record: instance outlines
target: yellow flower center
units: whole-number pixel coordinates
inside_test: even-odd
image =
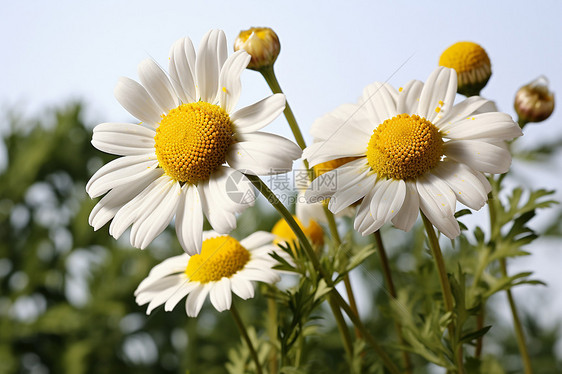
[[[359,158],[360,157],[343,157],[343,158],[331,160],[315,165],[313,168],[316,177],[318,177],[325,173],[326,173],[341,166],[346,164]]]
[[[197,281],[203,283],[221,280],[223,277],[230,278],[239,271],[243,269],[250,259],[250,252],[246,249],[235,239],[229,236],[220,236],[203,241],[201,253],[190,257],[185,273],[191,281]]]
[[[323,245],[324,241],[324,233],[322,228],[315,220],[310,220],[308,226],[305,227],[301,221],[297,217],[293,215],[293,217],[307,238],[309,238],[313,245],[319,246]],[[274,226],[271,232],[279,238],[274,241],[274,244],[278,244],[280,242],[297,242],[298,240],[295,234],[285,220],[286,219],[280,219]]]
[[[221,165],[225,162],[227,151],[232,142],[233,129],[229,116],[220,106],[202,102],[183,104],[176,108],[163,117],[156,131],[155,140],[155,149],[159,164],[167,174],[175,180],[192,184],[209,179],[210,175]]]
[[[371,169],[380,176],[393,179],[412,180],[422,175],[437,165],[443,154],[443,141],[441,135],[435,125],[423,118],[416,115],[401,114],[383,122],[374,130],[368,145],[366,156]]]
[[[490,60],[485,50],[478,44],[471,42],[458,42],[446,49],[442,54],[439,61],[439,65],[442,66],[455,69],[459,74],[465,72],[474,70],[486,66],[490,67]]]

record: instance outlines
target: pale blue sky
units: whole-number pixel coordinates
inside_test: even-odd
[[[412,79],[425,80],[436,65],[441,52],[452,43],[463,40],[476,41],[487,50],[492,62],[493,76],[481,95],[496,101],[500,109],[514,116],[512,101],[517,88],[542,74],[549,78],[554,91],[562,95],[562,2],[555,0],[538,2],[520,1],[435,1],[426,3],[415,1],[156,1],[35,1],[3,3],[0,15],[0,48],[1,52],[0,107],[18,106],[25,114],[32,115],[43,108],[59,105],[70,99],[83,100],[87,105],[87,119],[93,122],[133,120],[113,97],[113,89],[120,75],[137,79],[137,63],[150,56],[167,68],[168,49],[176,39],[189,35],[197,46],[204,33],[213,28],[225,29],[230,48],[238,32],[251,26],[271,26],[279,35],[283,49],[276,65],[279,80],[305,133],[315,119],[343,103],[356,101],[365,86],[374,81],[388,81],[397,87]],[[536,271],[538,277],[551,283],[551,291],[526,288],[529,294],[551,299],[557,310],[562,310],[562,301],[552,296],[562,292],[558,274],[562,258],[559,244],[540,246],[532,258],[519,261],[513,266]],[[532,186],[562,189],[560,163],[542,172],[526,165],[516,163],[513,168],[522,174],[525,182]],[[529,145],[562,137],[562,112],[558,109],[544,125],[530,125],[520,143]],[[268,88],[256,72],[246,71],[242,77],[243,90],[240,106],[249,104],[270,94]],[[283,118],[279,119],[267,130],[290,136]],[[560,190],[555,197],[562,201]],[[554,215],[546,214],[543,222]]]

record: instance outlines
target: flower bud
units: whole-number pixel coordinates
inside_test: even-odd
[[[545,76],[541,76],[518,90],[515,97],[514,107],[519,117],[520,123],[535,122],[540,122],[548,118],[552,113],[554,109],[554,95],[548,88],[549,81]]]
[[[478,95],[487,83],[492,73],[490,60],[485,50],[479,45],[475,43],[466,41],[456,43],[452,45],[443,52],[439,60],[439,65],[442,66],[455,69],[457,73],[458,81],[458,85],[457,92],[468,97]]]
[[[280,51],[280,43],[277,35],[271,28],[263,27],[253,27],[247,30],[241,31],[234,44],[234,50],[237,51],[242,49],[251,55],[251,60],[248,66],[249,69],[255,70],[259,70],[273,65]]]

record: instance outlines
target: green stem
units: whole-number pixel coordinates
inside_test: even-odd
[[[306,144],[297,122],[295,117],[290,107],[288,102],[287,102],[284,110],[284,114],[288,122],[297,143],[301,149],[306,149]],[[262,75],[266,81],[273,93],[283,93],[275,74],[274,69],[272,65],[259,70]]]
[[[323,205],[324,212],[327,219],[330,232],[336,246],[339,247],[341,244],[341,240],[333,213],[328,209],[327,205]],[[358,310],[351,282],[348,274],[346,274],[343,279],[350,306],[353,311],[359,316]],[[360,332],[356,329],[356,335],[360,338]]]
[[[263,373],[261,365],[256,351],[248,334],[244,324],[233,302],[230,310],[233,316],[239,330],[249,349],[256,366],[256,370],[258,374],[262,374]]]
[[[268,313],[268,319],[267,330],[271,346],[271,349],[269,357],[269,374],[277,374],[278,370],[277,349],[277,321],[278,315],[277,308],[277,304],[274,299],[271,297],[267,299]]]
[[[327,219],[330,232],[333,239],[338,247],[341,243],[341,240],[337,227],[334,215],[333,214],[328,208],[326,204],[323,204],[323,207],[326,218]]]
[[[350,307],[345,301],[339,293],[334,289],[331,293],[335,300],[338,304],[341,309],[347,314],[349,318],[352,322],[361,332],[367,342],[383,362],[384,366],[393,374],[397,374],[401,373],[399,369],[390,358],[386,353],[378,344],[374,338],[369,332],[365,326],[361,321],[357,315],[352,311]]]
[[[425,227],[432,252],[437,268],[445,306],[447,312],[453,313],[454,309],[454,301],[451,288],[446,270],[444,259],[440,247],[438,239],[432,224],[426,216],[420,211],[423,222]],[[457,345],[457,341],[454,322],[451,322],[448,327],[449,331],[449,335],[454,352],[459,374],[464,373],[462,350],[462,344]]]
[[[484,326],[485,318],[485,304],[481,305],[481,309],[477,315],[477,330],[481,330]],[[475,352],[475,358],[480,359],[482,353],[483,343],[483,336],[481,336],[477,339],[476,343]]]
[[[376,242],[377,250],[381,264],[386,284],[389,292],[394,302],[396,302],[397,295],[393,281],[388,259],[384,246],[381,235],[379,230],[374,232],[375,244]],[[402,351],[403,358],[405,366],[405,373],[411,373],[412,365],[409,355],[406,351]],[[401,326],[395,319],[394,322],[395,328],[400,344],[404,346],[406,344],[402,332]]]
[[[529,353],[527,349],[523,328],[518,313],[516,304],[510,289],[507,289],[506,292],[512,316],[518,346],[524,368],[524,374],[533,374]],[[493,194],[488,205],[489,209],[491,233],[491,244],[495,243],[500,233],[500,228],[496,220],[497,215],[496,210],[496,204],[494,200],[495,196]],[[502,274],[504,277],[508,277],[506,258],[499,259]],[[500,176],[497,183],[497,187],[495,193],[497,194],[501,187],[502,176]],[[522,121],[519,120],[521,126]]]
[[[516,304],[512,294],[511,289],[507,289],[506,292],[512,315],[516,336],[517,342],[522,359],[525,374],[533,374],[530,357],[527,348],[525,340],[524,332],[522,326],[518,313]],[[508,277],[506,261],[505,259],[500,259],[501,270],[504,277]]]
[[[340,334],[343,338],[344,347],[347,355],[351,364],[353,357],[353,346],[350,334],[340,309],[332,294],[328,299],[331,309],[337,323]]]
[[[284,114],[299,147],[304,150],[306,147],[306,143],[296,119],[288,102],[286,102],[286,106],[284,110]],[[273,93],[283,93],[274,71],[273,65],[260,69],[259,71],[266,81]],[[333,214],[325,207],[324,207],[328,221],[331,234],[337,246],[341,245],[341,240],[338,233]],[[358,315],[358,311],[349,276],[346,274],[344,278],[344,282],[352,310]],[[314,174],[312,170],[309,166],[308,160],[304,159],[303,161],[304,165],[308,172],[311,181],[314,179]]]
[[[282,216],[298,238],[302,247],[316,270],[317,268],[329,288],[331,288],[330,294],[347,315],[353,323],[363,334],[373,349],[379,356],[388,370],[394,374],[399,374],[400,372],[394,363],[382,348],[377,344],[375,340],[362,323],[357,314],[355,314],[336,289],[333,281],[322,266],[304,233],[295,221],[291,214],[262,180],[257,176],[246,174],[246,176],[250,181],[264,196],[269,202]]]
[[[254,175],[246,174],[246,176],[250,181],[264,196],[268,201],[281,215],[295,234],[306,254],[312,263],[314,267],[320,271],[328,286],[332,287],[333,285],[332,279],[326,273],[319,261],[310,243],[300,227],[294,219],[292,215],[285,206],[281,203],[277,197],[259,177]]]
[[[287,101],[284,114],[299,147],[304,150],[307,146],[299,126],[289,104]],[[274,71],[273,65],[260,69],[259,71],[266,81],[273,93],[283,93]],[[328,221],[331,234],[337,246],[341,245],[341,240],[338,233],[333,214],[325,206],[324,208]],[[358,314],[356,303],[348,274],[343,278],[351,308]],[[313,172],[310,168],[306,158],[303,162],[309,174],[311,181],[313,178]]]

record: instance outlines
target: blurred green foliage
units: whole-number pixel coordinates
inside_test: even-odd
[[[252,368],[248,350],[242,342],[230,315],[205,307],[197,319],[188,318],[180,304],[172,313],[158,309],[149,316],[134,301],[133,292],[138,284],[159,261],[182,252],[172,230],[164,232],[145,252],[130,247],[126,235],[120,240],[114,240],[104,227],[95,233],[88,223],[88,216],[95,203],[84,192],[85,183],[95,170],[112,158],[90,146],[91,127],[84,123],[81,105],[73,104],[58,110],[44,113],[39,120],[31,120],[12,113],[5,114],[3,140],[7,162],[0,172],[0,373],[141,373],[244,373]],[[447,363],[449,353],[442,345],[442,336],[432,331],[444,331],[447,321],[439,306],[440,285],[420,227],[405,235],[389,230],[383,232],[400,303],[393,302],[384,290],[380,266],[376,256],[370,256],[373,247],[363,239],[348,235],[347,239],[361,242],[355,253],[344,247],[331,248],[323,259],[325,267],[342,275],[365,259],[354,272],[363,280],[362,304],[372,311],[362,317],[379,342],[400,361],[392,319],[400,316],[408,346],[417,374],[430,372],[429,361]],[[299,289],[280,290],[264,286],[254,299],[243,303],[237,300],[241,314],[251,327],[250,335],[265,363],[272,349],[285,350],[283,373],[349,373],[350,367],[357,373],[384,373],[376,358],[361,340],[356,340],[353,359],[346,358],[338,331],[325,303],[318,302],[325,291],[313,278],[301,278]],[[470,343],[483,332],[472,323],[472,315],[464,314],[484,301],[477,297],[496,287],[498,291],[523,281],[534,282],[525,276],[505,281],[491,264],[498,257],[521,253],[520,247],[502,247],[500,238],[493,244],[477,231],[473,242],[459,240],[458,248],[448,251],[447,263],[458,294],[469,303],[459,313],[466,321],[464,338]],[[496,347],[494,357],[485,350],[481,361],[468,361],[469,373],[515,373],[521,370],[512,327],[508,321],[501,321],[490,307],[486,312],[486,325],[503,332],[485,335],[485,347]],[[554,346],[559,340],[559,329],[545,330],[530,316],[523,317],[536,373],[562,373],[562,359],[554,355]],[[507,228],[523,245],[535,234],[526,227],[529,212],[544,206],[539,192],[529,206],[520,203],[514,194],[502,207],[506,225],[513,217],[506,216],[512,208],[520,226]],[[258,204],[241,215],[235,236],[242,237],[257,230],[269,230],[278,218],[272,210]],[[276,331],[268,331],[268,297],[279,306]],[[482,281],[465,290],[464,278],[481,277]],[[561,235],[553,227],[548,234]]]

